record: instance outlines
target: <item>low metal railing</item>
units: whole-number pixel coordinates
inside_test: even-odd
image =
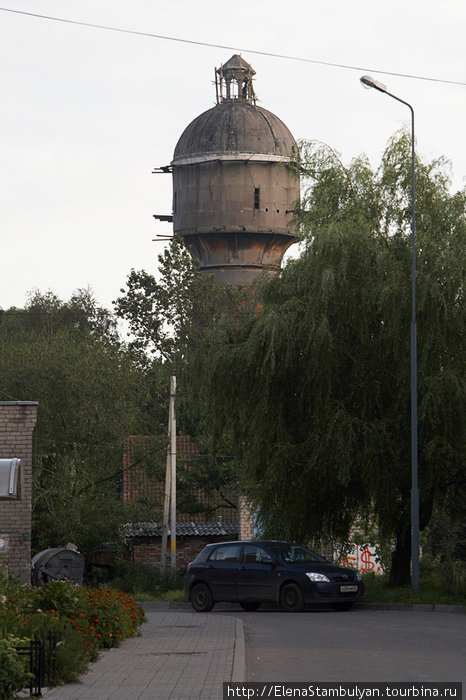
[[[29,668],[30,678],[27,686],[30,696],[40,696],[44,687],[57,685],[57,647],[61,644],[59,636],[49,631],[42,639],[36,635],[30,642],[15,647],[15,651],[18,656],[29,658]],[[2,693],[1,680],[0,681],[0,695]],[[1,657],[0,659],[0,673],[1,671]]]

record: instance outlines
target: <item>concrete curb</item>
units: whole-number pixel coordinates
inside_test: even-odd
[[[236,623],[235,636],[235,646],[232,671],[232,676],[231,678],[232,682],[246,682],[246,661],[245,640],[243,622],[239,618],[235,618]]]
[[[354,609],[363,610],[387,610],[427,612],[433,612],[459,614],[466,614],[466,606],[441,604],[396,603],[360,602],[354,604]],[[139,603],[144,608],[145,604],[148,610],[166,610],[170,609],[187,610],[192,610],[190,602],[172,601],[148,601],[145,603]],[[231,609],[234,604],[220,603],[215,606],[214,611],[223,611],[236,612]],[[241,608],[238,607],[238,612],[243,612]]]
[[[189,602],[175,601],[162,601],[154,600],[152,601],[147,601],[143,602],[137,601],[137,605],[141,606],[144,610],[151,611],[156,611],[173,609],[180,610],[187,610],[193,612],[193,608]]]
[[[355,608],[359,609],[374,610],[388,610],[426,612],[451,613],[454,614],[466,614],[466,606],[457,605],[435,604],[402,603],[386,603],[369,602],[365,603],[359,603],[355,604]]]

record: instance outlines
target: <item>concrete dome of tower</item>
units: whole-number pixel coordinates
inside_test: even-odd
[[[190,123],[182,134],[175,148],[173,163],[191,157],[216,154],[260,154],[273,156],[272,161],[290,156],[296,142],[286,125],[273,113],[257,105],[253,84],[254,69],[237,53],[215,70],[217,99],[217,105],[201,114]]]
[[[182,134],[176,146],[174,153],[174,162],[181,158],[197,155],[219,153],[243,153],[266,154],[289,156],[295,144],[295,140],[287,127],[276,115],[265,109],[247,102],[233,101],[224,101],[200,115],[191,122]]]

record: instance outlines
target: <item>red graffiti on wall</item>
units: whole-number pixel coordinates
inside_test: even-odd
[[[339,564],[353,568],[363,573],[373,572],[379,574],[383,573],[382,568],[376,557],[374,552],[368,547],[363,548],[355,547],[355,549],[344,557],[339,560]]]
[[[372,559],[372,554],[367,546],[361,554],[361,559],[362,563],[360,567],[361,572],[373,571],[375,567],[375,563]]]

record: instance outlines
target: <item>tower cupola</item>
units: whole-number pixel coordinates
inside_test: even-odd
[[[253,77],[256,73],[252,68],[241,56],[236,54],[231,57],[227,62],[215,70],[215,80],[218,104],[228,101],[239,100],[256,105],[256,99],[253,87]]]

